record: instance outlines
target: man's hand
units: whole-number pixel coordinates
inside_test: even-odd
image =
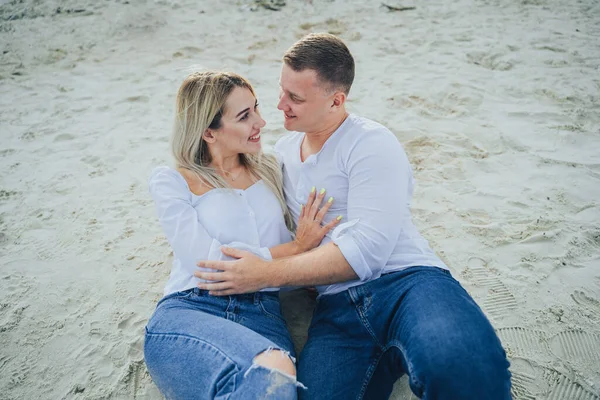
[[[193,274],[198,278],[216,282],[208,283],[200,283],[197,285],[200,289],[209,290],[209,295],[223,296],[246,293],[256,292],[269,286],[266,280],[268,274],[269,262],[264,260],[250,252],[231,248],[223,247],[221,250],[225,255],[239,259],[234,261],[201,261],[196,264],[199,266],[216,270],[221,272],[206,272],[198,271]]]

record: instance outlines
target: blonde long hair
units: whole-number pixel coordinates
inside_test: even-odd
[[[196,174],[204,183],[214,188],[230,188],[231,186],[219,175],[215,169],[209,166],[212,160],[208,145],[202,135],[208,129],[218,129],[221,125],[221,121],[226,101],[230,93],[237,87],[247,88],[256,97],[253,87],[246,79],[235,73],[216,71],[193,72],[187,76],[177,93],[175,121],[171,144],[171,150],[176,162],[177,167],[189,170]],[[262,152],[255,154],[240,154],[240,162],[250,173],[264,182],[275,195],[280,204],[287,228],[293,231],[294,223],[286,204],[282,187],[282,175],[281,168],[275,156],[266,154]]]

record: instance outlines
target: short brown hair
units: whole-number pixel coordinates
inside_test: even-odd
[[[283,56],[283,61],[295,71],[299,72],[307,69],[311,69],[316,71],[318,79],[323,83],[327,83],[330,89],[339,89],[348,94],[354,79],[355,69],[354,60],[349,50],[342,40],[333,35],[326,33],[311,33],[302,38],[290,47]]]

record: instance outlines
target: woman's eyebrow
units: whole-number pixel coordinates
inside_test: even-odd
[[[247,108],[243,110],[237,114],[235,118],[237,118],[244,113],[250,110],[250,108]]]

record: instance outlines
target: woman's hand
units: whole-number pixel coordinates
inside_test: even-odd
[[[321,225],[322,221],[333,202],[333,197],[330,197],[326,203],[319,209],[325,197],[325,189],[321,189],[318,196],[314,187],[310,193],[306,205],[301,205],[301,210],[296,230],[296,237],[294,241],[300,252],[306,252],[318,246],[326,234],[336,225],[340,222],[341,216],[335,218],[325,225]]]

